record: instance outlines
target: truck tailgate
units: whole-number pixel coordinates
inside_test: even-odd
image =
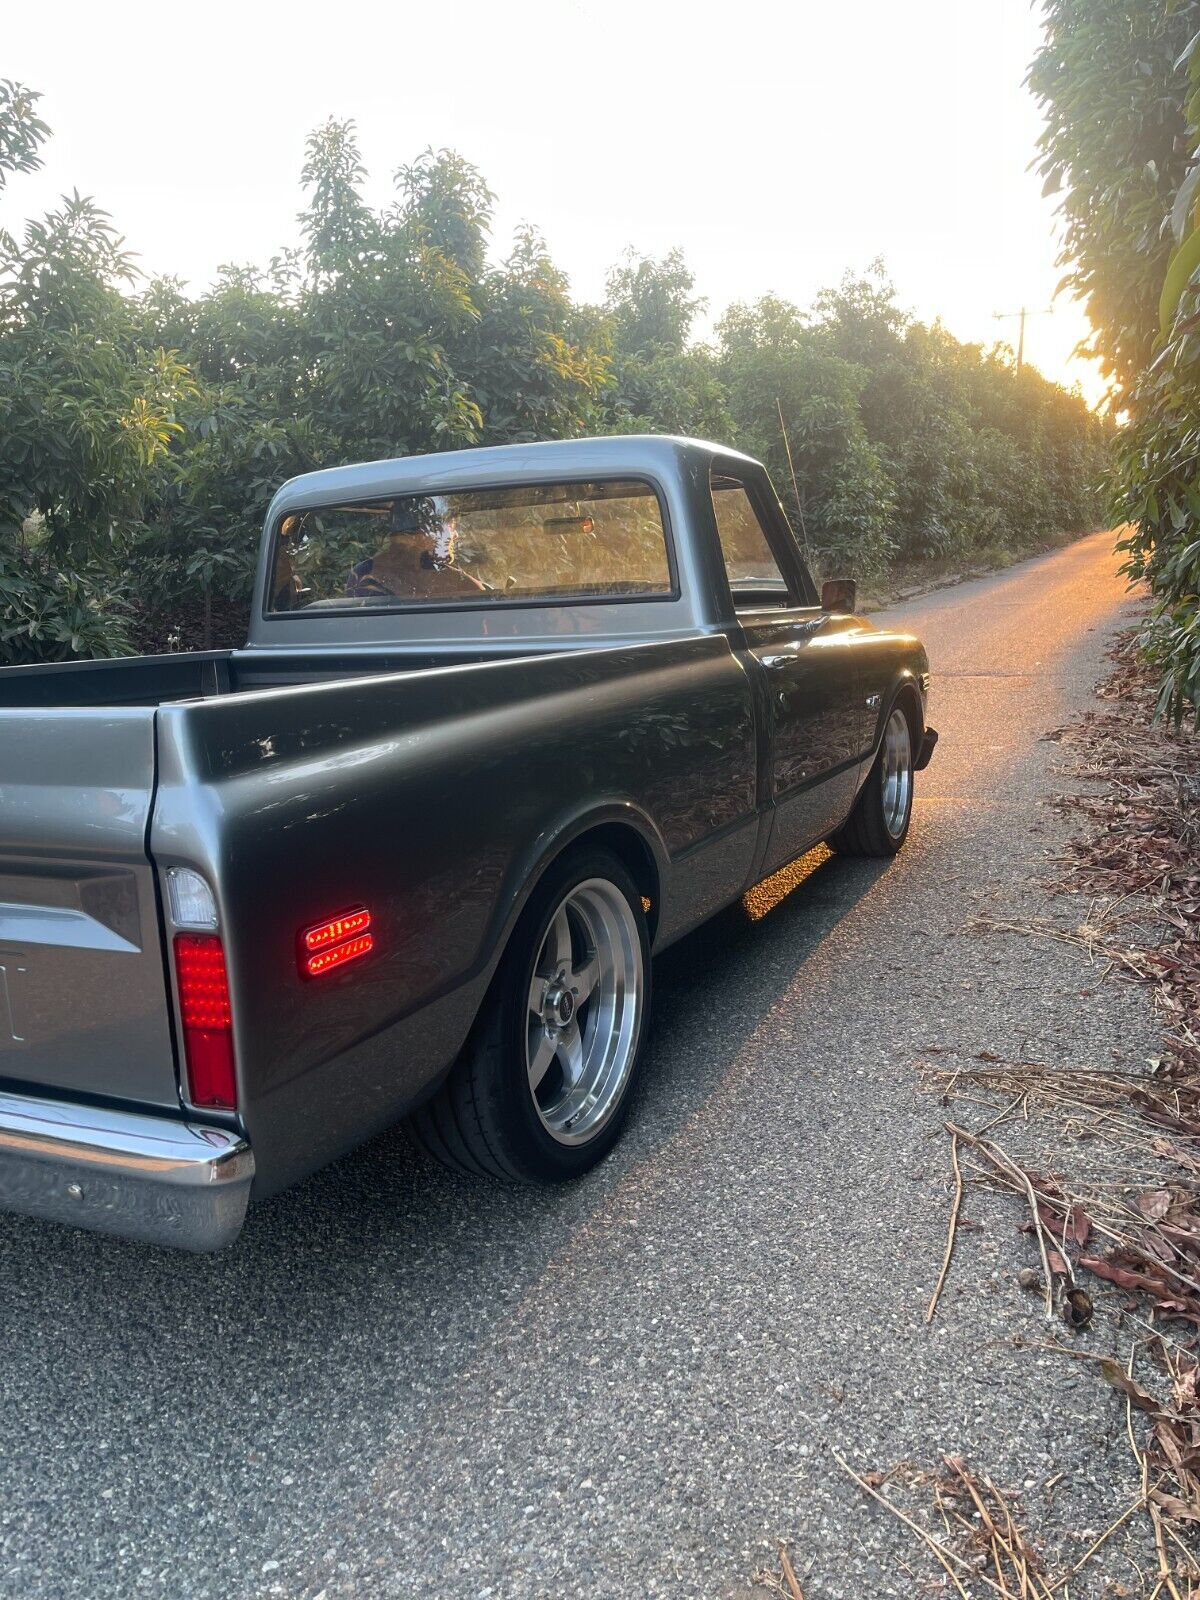
[[[155,777],[155,711],[150,707],[96,708],[0,710],[0,1080],[165,1106],[179,1105],[153,871],[145,850]]]

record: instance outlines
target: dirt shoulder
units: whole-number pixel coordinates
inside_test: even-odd
[[[1085,1466],[1066,1427],[1058,1442],[1062,1469],[1040,1480],[1000,1481],[989,1472],[986,1449],[969,1460],[949,1447],[938,1458],[867,1466],[830,1452],[862,1497],[864,1514],[890,1520],[911,1545],[912,1592],[1033,1597],[1104,1596],[1183,1600],[1200,1591],[1200,1403],[1197,1398],[1200,1321],[1200,737],[1152,725],[1154,690],[1128,631],[1116,642],[1096,709],[1043,737],[1060,752],[1061,792],[1047,801],[1072,827],[1064,849],[1050,859],[1045,915],[1009,914],[1002,903],[975,919],[969,931],[979,941],[1030,941],[1077,953],[1080,1016],[1107,985],[1136,985],[1150,991],[1164,1038],[1153,1056],[1111,1048],[1106,1059],[1064,1054],[1007,1060],[1001,1052],[932,1044],[917,1066],[923,1086],[940,1099],[947,1139],[947,1226],[944,1248],[924,1319],[931,1326],[948,1313],[942,1296],[973,1263],[996,1214],[1025,1235],[1024,1264],[1015,1275],[1033,1313],[1028,1332],[1011,1338],[1013,1352],[1045,1353],[1026,1380],[1040,1384],[1046,1354],[1111,1396],[1107,1466],[1126,1458],[1122,1503],[1090,1507],[1069,1489]],[[795,1599],[820,1600],[821,1590],[804,1587],[803,1552],[783,1545],[776,1563],[756,1574],[761,1587]]]

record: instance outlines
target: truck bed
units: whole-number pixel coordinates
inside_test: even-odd
[[[335,649],[312,647],[295,650],[228,650],[178,653],[11,667],[0,670],[0,709],[66,709],[92,707],[149,707],[252,690],[522,657],[539,653],[554,653],[569,647],[569,641],[553,640],[540,644],[456,644],[450,647],[406,649],[382,646]],[[587,640],[591,649],[604,640]]]
[[[736,892],[748,872],[756,834],[754,737],[749,683],[722,634],[574,650],[461,645],[455,650],[244,650],[16,669],[0,679],[0,1080],[16,1091],[81,1095],[180,1112],[158,873],[175,860],[198,865],[217,892],[228,937],[245,1085],[242,1117],[252,1126],[259,1097],[276,1096],[270,1126],[259,1133],[260,1176],[288,1166],[291,1151],[352,1143],[328,1101],[321,1128],[299,1132],[282,1107],[282,1087],[329,1066],[336,1087],[352,1081],[344,1051],[445,994],[450,1020],[399,1051],[397,1068],[364,1055],[354,1115],[377,1098],[379,1125],[456,1051],[522,887],[586,778],[591,804],[623,816],[636,795],[672,855],[732,828],[708,875],[684,882],[655,909],[680,927],[696,920],[691,899]],[[337,989],[323,989],[318,1004],[282,984],[278,953],[316,913],[358,900],[382,908],[383,884],[398,925],[340,1016]],[[429,925],[440,928],[436,958],[411,954]],[[491,798],[500,792],[523,821],[519,831]]]

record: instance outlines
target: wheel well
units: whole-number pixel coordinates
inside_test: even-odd
[[[605,823],[590,829],[572,841],[572,850],[584,844],[607,849],[623,863],[641,894],[651,942],[653,942],[659,914],[659,875],[656,861],[648,844],[637,830],[622,823]]]
[[[923,709],[919,695],[914,685],[905,682],[901,687],[896,696],[893,704],[902,708],[906,713],[914,738],[919,741],[924,731]]]

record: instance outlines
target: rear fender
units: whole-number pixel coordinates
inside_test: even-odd
[[[498,898],[485,946],[488,951],[487,978],[489,985],[515,928],[546,870],[566,852],[602,828],[619,827],[640,841],[649,858],[654,880],[653,891],[647,893],[651,906],[652,927],[661,919],[662,903],[668,878],[669,860],[665,844],[651,817],[630,801],[613,800],[585,806],[560,818],[554,827],[544,831],[528,850],[515,856],[509,864]]]

